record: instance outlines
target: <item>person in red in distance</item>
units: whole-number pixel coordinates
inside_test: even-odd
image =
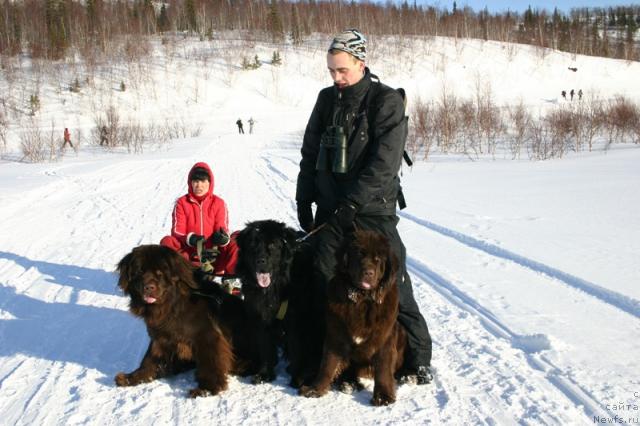
[[[191,169],[188,175],[188,193],[177,199],[173,210],[171,235],[163,237],[160,244],[176,251],[189,260],[196,266],[200,266],[203,260],[209,261],[213,267],[213,275],[234,275],[237,261],[238,249],[234,238],[229,237],[227,209],[226,204],[223,199],[213,194],[214,184],[214,177],[209,165],[203,162],[197,162]],[[203,259],[198,259],[197,246],[201,240],[203,244]]]

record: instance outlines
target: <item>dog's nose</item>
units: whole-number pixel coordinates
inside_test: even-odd
[[[150,293],[155,291],[156,289],[156,285],[152,283],[150,283],[144,285],[144,290],[146,293]]]
[[[256,263],[258,267],[262,267],[266,266],[267,263],[266,258],[258,258],[256,261]]]
[[[372,269],[366,269],[363,274],[365,279],[369,280],[373,278],[374,276],[375,271]]]

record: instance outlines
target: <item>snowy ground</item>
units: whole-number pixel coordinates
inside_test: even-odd
[[[224,79],[185,73],[183,81],[200,83],[199,102],[177,106],[202,125],[202,135],[131,155],[85,146],[56,163],[34,164],[5,161],[0,164],[0,424],[38,425],[77,424],[376,424],[579,424],[640,422],[640,373],[638,369],[640,322],[640,215],[640,150],[628,147],[545,162],[486,160],[471,162],[455,157],[435,157],[402,172],[408,208],[401,212],[400,230],[407,248],[416,297],[433,335],[435,382],[428,386],[400,386],[395,406],[370,408],[371,387],[352,396],[332,392],[320,400],[297,397],[281,365],[275,383],[253,386],[244,379],[232,378],[229,390],[216,397],[187,400],[186,393],[195,381],[191,373],[127,389],[115,388],[112,377],[119,371],[130,371],[138,365],[148,342],[143,323],[127,313],[127,300],[117,291],[114,264],[135,245],[156,242],[169,231],[172,202],[185,191],[185,174],[195,161],[208,161],[216,174],[215,191],[228,202],[233,230],[254,219],[273,218],[295,226],[294,195],[301,136],[318,88],[329,83],[328,76],[311,70],[323,61],[323,54],[311,51],[293,56],[282,71],[263,70]],[[91,125],[91,113],[82,109],[86,99],[75,98],[42,114]],[[575,62],[600,61],[591,82],[604,72],[624,75],[638,64],[578,57]],[[410,72],[392,74],[393,84],[420,90],[419,65]],[[256,135],[237,135],[232,124],[240,114],[258,119]],[[464,49],[451,45],[447,53],[495,50],[490,61],[501,61],[496,52],[507,48],[471,41]],[[126,112],[152,111],[160,117],[170,100],[159,98]],[[550,81],[537,92],[559,93],[562,84],[540,70],[539,81]],[[466,67],[490,68],[478,52]],[[285,67],[297,67],[300,75],[288,82]],[[607,88],[622,87],[630,80],[610,79]],[[524,63],[542,61],[536,56],[517,53]],[[159,93],[176,89],[173,75]],[[392,65],[379,62],[382,77]],[[537,106],[545,108],[545,93],[540,93]],[[45,105],[59,102],[54,90]],[[634,97],[640,90],[636,82],[628,92]],[[552,55],[546,59],[559,66],[563,61]],[[496,97],[506,99],[513,95],[500,92]],[[462,66],[453,58],[449,68]]]

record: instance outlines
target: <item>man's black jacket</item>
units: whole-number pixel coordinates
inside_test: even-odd
[[[300,204],[315,202],[320,210],[332,213],[340,203],[347,202],[356,206],[359,215],[394,215],[400,184],[398,175],[404,150],[407,131],[403,100],[398,91],[373,80],[367,67],[364,77],[356,84],[340,90],[335,85],[321,90],[306,128],[301,152],[302,156],[297,183],[296,201]],[[338,175],[330,170],[316,171],[316,163],[321,137],[327,127],[335,123],[343,125],[348,139],[348,173]]]

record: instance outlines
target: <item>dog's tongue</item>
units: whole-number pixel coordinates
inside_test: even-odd
[[[269,286],[271,282],[271,278],[270,273],[257,273],[256,276],[258,284],[260,287],[265,288],[269,287]]]
[[[368,283],[364,281],[361,284],[361,288],[367,290],[371,289],[371,284]]]
[[[156,298],[154,298],[150,296],[144,296],[143,298],[146,303],[148,304],[152,304],[156,302]]]

